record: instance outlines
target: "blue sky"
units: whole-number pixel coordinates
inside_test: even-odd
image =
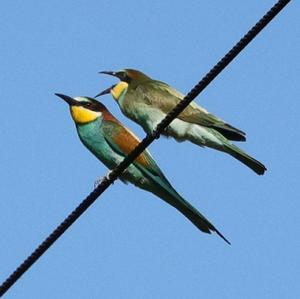
[[[267,298],[296,298],[299,293],[299,252],[300,132],[299,117],[300,35],[299,2],[293,1],[195,101],[213,113],[247,132],[247,142],[239,146],[268,166],[266,176],[258,176],[230,157],[218,152],[162,138],[151,145],[150,150],[163,171],[179,192],[209,218],[232,243],[230,247],[216,236],[203,234],[175,210],[150,194],[117,181],[18,282],[7,294],[6,298]],[[16,1],[1,1],[0,41],[1,125],[0,170],[0,220],[0,281],[4,280],[92,189],[95,180],[106,173],[106,169],[81,145],[66,105],[53,94],[59,92],[72,96],[85,95],[92,96],[115,82],[112,78],[98,75],[98,71],[130,67],[142,70],[154,78],[167,82],[184,93],[188,92],[243,34],[273,5],[274,1],[88,1]],[[141,138],[145,135],[135,124],[124,118],[110,97],[106,96],[103,101],[111,111]]]

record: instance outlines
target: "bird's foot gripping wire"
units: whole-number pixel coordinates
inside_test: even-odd
[[[95,182],[94,183],[94,189],[95,189],[101,184],[103,180],[108,180],[110,177],[110,173],[111,175],[112,171],[109,171],[106,176],[101,177],[97,178]]]

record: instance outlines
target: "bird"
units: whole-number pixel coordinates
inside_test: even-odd
[[[118,71],[103,71],[99,73],[110,75],[118,78],[120,82],[112,86],[97,94],[95,97],[101,96],[110,93],[118,105],[124,115],[141,126],[146,133],[152,133],[160,122],[184,97],[184,95],[166,83],[152,79],[148,76],[140,71],[133,69],[125,69]],[[208,147],[228,154],[235,158],[247,166],[259,175],[263,175],[267,168],[263,164],[247,154],[241,149],[230,141],[245,141],[246,137],[244,132],[236,128],[210,113],[205,109],[193,102],[171,122],[171,124],[161,133],[168,137],[173,137],[177,142],[189,141],[201,147]]]
[[[70,106],[70,112],[76,127],[78,135],[84,146],[110,170],[114,168],[139,144],[140,140],[116,118],[115,118],[103,104],[95,99],[90,97],[72,97],[59,93],[54,94],[65,101]],[[146,149],[142,154],[140,154],[124,172],[118,177],[125,183],[129,182],[137,187],[150,192],[157,196],[175,208],[187,218],[202,232],[207,233],[216,232],[225,242],[230,243],[215,227],[212,223],[208,220],[194,207],[187,201],[174,189],[150,154]]]

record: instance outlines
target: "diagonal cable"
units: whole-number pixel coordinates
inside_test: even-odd
[[[159,123],[156,129],[152,134],[148,134],[142,141],[117,167],[113,169],[91,193],[82,201],[80,205],[75,208],[72,212],[35,250],[31,255],[27,257],[24,261],[0,286],[0,297],[2,297],[6,292],[49,248],[94,202],[119,176],[154,140],[159,138],[161,132],[210,84],[240,52],[244,49],[265,26],[291,1],[289,0],[280,0],[246,33],[242,38],[209,72],[202,79],[184,98],[172,111],[168,113],[164,119]]]

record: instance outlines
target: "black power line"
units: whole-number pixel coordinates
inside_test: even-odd
[[[154,140],[159,138],[161,132],[171,123],[173,119],[177,117],[210,83],[254,38],[290,1],[291,0],[280,0],[251,28],[248,32],[207,74],[183,99],[160,123],[152,134],[148,134],[136,148],[115,168],[105,177],[95,190],[90,193],[82,202],[35,250],[3,283],[0,287],[0,297],[2,297],[5,293],[43,254],[94,202],[118,177]]]

